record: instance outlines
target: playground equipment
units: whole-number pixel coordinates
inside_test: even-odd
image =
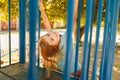
[[[0,79],[5,80],[45,80],[45,73],[46,69],[45,68],[41,68],[40,63],[40,56],[36,51],[36,39],[37,41],[36,34],[36,25],[38,28],[38,40],[40,37],[40,26],[37,26],[37,21],[40,22],[40,19],[38,19],[37,20],[37,15],[38,17],[39,18],[40,14],[37,4],[37,0],[29,0],[29,9],[28,7],[29,13],[29,36],[30,34],[29,43],[29,59],[27,64],[26,61],[25,54],[26,56],[25,49],[26,51],[25,40],[26,36],[25,29],[25,18],[26,20],[25,13],[26,15],[25,10],[26,6],[25,5],[26,1],[24,0],[19,0],[19,62],[14,64],[12,63],[11,58],[12,57],[11,54],[12,50],[11,49],[11,39],[10,20],[10,0],[8,0],[8,6],[9,26],[9,31],[8,29],[9,37],[9,60],[9,64],[5,66],[2,67],[1,63],[0,66]],[[118,20],[118,16],[120,5],[120,0],[106,0],[106,12],[104,30],[103,43],[102,47],[102,51],[101,55],[102,55],[101,59],[99,75],[99,80],[111,80],[112,78],[112,71],[114,56],[115,41],[116,37],[116,32]],[[85,28],[85,32],[83,48],[82,65],[82,73],[80,79],[81,80],[88,80],[90,63],[91,46],[93,25],[94,9],[94,0],[86,0],[86,13]],[[69,80],[73,79],[76,80],[76,74],[74,77],[70,77],[68,73],[69,73],[68,69],[71,62],[67,61],[69,60],[69,49],[71,48],[67,47],[71,44],[69,40],[70,40],[72,33],[73,10],[73,6],[74,0],[68,0],[67,15],[67,37],[66,60],[64,70],[64,72],[62,73],[52,70],[51,75],[53,77],[52,80]],[[92,75],[91,80],[96,80],[96,75],[98,58],[99,40],[100,31],[102,16],[102,8],[103,0],[99,0],[98,4],[97,23],[96,29],[97,27],[96,34],[95,44],[94,53],[94,59],[92,69]],[[74,70],[75,74],[77,72],[77,68],[78,56],[79,49],[80,23],[80,18],[82,6],[82,0],[79,0],[78,21],[78,29],[76,42],[75,71]],[[1,55],[0,57],[0,61],[2,59]],[[0,54],[2,54],[1,51],[2,50],[0,50]],[[2,46],[0,46],[0,49],[1,49]]]

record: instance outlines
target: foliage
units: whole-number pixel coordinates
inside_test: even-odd
[[[55,21],[58,20],[63,20],[65,23],[66,16],[66,12],[67,0],[43,0],[43,2],[45,6],[46,13],[48,16],[49,20]],[[3,20],[8,20],[8,0],[0,0],[0,19]],[[18,15],[18,0],[10,0],[10,8],[11,18],[16,18]],[[26,0],[26,7],[28,4],[28,0]]]
[[[67,0],[43,0],[44,5],[45,7],[46,13],[48,16],[49,20],[50,20],[54,21],[61,20],[64,22],[65,22],[66,16],[67,2]]]
[[[8,0],[0,0],[0,20],[6,21],[7,19],[8,21]],[[10,0],[10,14],[11,18],[16,18],[18,15],[18,0]]]
[[[67,0],[42,0],[42,1],[44,4],[47,16],[48,16],[48,19],[55,22],[60,20],[64,22],[65,24],[66,20],[66,16],[67,4]],[[0,20],[6,21],[7,19],[8,21],[8,0],[0,0]],[[11,18],[15,18],[18,17],[18,0],[10,0],[10,8]],[[86,8],[86,0],[83,0],[82,4],[82,8],[81,21],[81,25],[84,25],[85,24]],[[97,12],[98,0],[96,0],[94,6],[95,7],[94,10],[94,24],[96,24],[97,16]],[[104,26],[104,21],[106,9],[106,0],[104,0],[103,7],[103,14],[102,23]],[[28,6],[29,0],[26,0],[26,6]],[[120,11],[119,13],[119,26],[120,24]],[[29,10],[27,9],[26,9],[27,11]]]

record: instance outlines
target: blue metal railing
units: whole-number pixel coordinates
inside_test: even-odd
[[[112,70],[114,58],[114,53],[116,34],[116,29],[118,22],[118,15],[120,8],[120,0],[106,0],[106,11],[105,20],[103,41],[102,50],[102,54],[100,66],[100,73],[99,80],[111,80],[112,78]],[[29,32],[30,36],[29,41],[30,39],[29,52],[29,62],[27,79],[30,80],[36,80],[38,76],[37,73],[37,67],[36,67],[38,65],[39,68],[40,64],[40,57],[39,53],[37,57],[36,56],[36,27],[37,25],[38,29],[38,40],[40,37],[40,13],[38,9],[37,2],[37,0],[30,0],[29,3],[29,9],[28,7],[29,13]],[[90,59],[92,35],[93,22],[94,14],[94,1],[96,0],[86,0],[86,12],[85,29],[84,44],[83,48],[82,65],[82,69],[81,80],[88,80],[89,74]],[[70,74],[69,69],[69,64],[72,62],[69,62],[70,58],[69,55],[70,57],[69,51],[70,53],[70,47],[67,47],[72,44],[70,40],[72,40],[73,13],[74,0],[68,0],[67,13],[67,37],[66,55],[64,71],[62,74],[57,74],[57,76],[59,76],[63,78],[63,80],[69,80],[71,79],[69,75]],[[25,31],[25,23],[26,17],[25,19],[26,11],[26,1],[24,0],[19,0],[19,49],[17,49],[14,51],[19,50],[20,55],[19,58],[20,63],[25,63],[25,50],[26,44],[25,46],[26,41],[25,40],[26,36]],[[98,4],[97,23],[96,37],[95,42],[94,57],[92,73],[92,80],[96,80],[97,64],[99,44],[100,31],[102,16],[102,14],[103,0],[98,0]],[[74,73],[76,74],[77,72],[77,68],[79,47],[80,29],[80,20],[82,5],[82,1],[84,0],[79,0],[78,13],[79,14],[78,17],[77,32],[76,47],[75,64]],[[13,52],[11,49],[11,28],[10,23],[11,25],[10,17],[11,19],[10,8],[10,0],[8,0],[8,23],[9,31],[8,29],[9,37],[9,52],[2,56],[1,49],[2,46],[0,44],[0,56],[0,61],[3,56],[9,55],[9,65],[11,65],[11,53]],[[77,76],[78,75],[74,75],[74,80],[76,80]],[[38,21],[37,21],[37,14],[39,18]],[[90,37],[89,39],[89,35],[90,33]],[[36,64],[37,61],[38,63],[37,65]],[[38,22],[38,27],[37,24],[37,23]],[[36,58],[37,58],[37,60],[36,62]],[[1,40],[1,35],[0,38]],[[1,68],[1,63],[0,66]],[[37,13],[38,11],[38,15]]]
[[[92,7],[93,1],[91,0],[87,0],[86,3],[86,17],[85,30],[84,44],[83,56],[82,59],[83,57],[82,64],[82,70],[81,79],[83,80],[87,80],[87,75],[88,71],[87,70],[88,56],[88,51],[89,49],[88,42],[89,44],[88,39],[89,30],[91,26],[92,17],[91,19],[92,15]]]
[[[37,11],[37,0],[30,0],[29,3],[28,12],[29,10],[28,14],[29,12],[29,18],[28,16],[29,20],[29,36],[30,34],[29,43],[30,43],[29,50],[30,48],[29,55],[29,60],[28,73],[27,80],[36,80],[37,79],[36,74],[36,28],[37,24],[36,26],[37,18],[36,19]]]
[[[82,0],[79,0],[78,7],[78,15],[79,13],[78,18],[77,25],[77,29],[76,42],[76,48],[75,52],[76,50],[75,54],[76,52],[75,57],[75,63],[74,74],[78,73],[77,72],[78,60],[79,48],[80,34],[80,21],[81,17],[82,5]],[[75,80],[76,80],[77,76],[75,74],[74,79]]]
[[[92,76],[92,80],[96,80],[96,74],[95,74],[97,71],[97,63],[98,55],[99,41],[100,30],[102,17],[102,8],[103,0],[99,0],[98,3],[98,13],[97,17],[98,17],[97,21],[97,25],[96,36],[96,40],[94,52],[94,56],[93,69]]]
[[[9,37],[9,64],[11,64],[11,29],[10,31],[11,27],[11,16],[10,12],[11,14],[10,9],[10,0],[8,0],[8,25]]]
[[[66,5],[68,5],[67,10],[67,35],[66,39],[67,37],[66,42],[66,47],[67,47],[66,50],[66,54],[65,57],[66,55],[65,62],[64,71],[64,75],[63,79],[65,80],[69,80],[69,73],[70,75],[69,69],[70,67],[68,61],[70,61],[70,57],[68,57],[72,54],[69,55],[70,51],[70,47],[68,47],[67,46],[68,46],[73,43],[70,43],[72,39],[72,35],[71,37],[72,33],[73,19],[73,12],[74,0],[68,0],[68,4]],[[71,16],[71,17],[70,18],[70,16]],[[69,66],[69,67],[68,68],[68,66]]]
[[[40,38],[40,26],[41,28],[40,24],[41,20],[40,19],[40,11],[38,6],[38,41]],[[40,55],[38,51],[38,68],[40,65]]]
[[[108,23],[110,15],[109,11],[110,7],[109,9],[110,5],[110,0],[107,0],[106,5],[106,13],[105,20],[104,33],[103,43],[102,52],[102,57],[100,67],[101,67],[100,72],[100,80],[104,79],[103,78],[104,67],[105,57],[105,51],[107,44],[106,46],[107,40],[107,35],[108,27]]]
[[[25,42],[26,44],[25,38],[25,34],[26,36],[25,31],[25,25],[26,21],[25,23],[26,17],[25,19],[26,15],[26,0],[19,0],[19,50],[20,58],[19,59],[20,63],[25,63]]]
[[[94,15],[94,4],[95,0],[92,0],[93,4],[92,5],[92,13],[91,18],[92,22],[91,20],[90,32],[89,45],[88,53],[88,57],[87,70],[87,80],[89,77],[90,65],[90,57],[92,46],[91,48],[92,44],[92,37],[93,27]]]
[[[114,56],[115,41],[116,39],[116,31],[118,20],[118,16],[119,6],[119,2],[118,4],[117,0],[114,1],[114,2],[111,0],[111,3],[110,4],[112,9],[110,9],[111,16],[110,17],[108,31],[108,49],[106,49],[106,53],[107,51],[105,58],[106,56],[106,59],[104,65],[104,73],[103,77],[105,80],[109,80],[107,79],[111,80],[112,69]]]

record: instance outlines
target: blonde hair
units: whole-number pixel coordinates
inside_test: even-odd
[[[41,54],[43,58],[48,65],[50,64],[52,66],[48,67],[50,66],[45,67],[47,68],[46,72],[47,70],[47,78],[51,77],[50,76],[50,69],[52,68],[53,70],[53,64],[54,66],[56,62],[55,59],[56,56],[59,52],[59,43],[56,45],[51,45],[46,41],[44,37],[47,35],[45,35],[41,37],[39,41],[38,46],[39,51]]]
[[[39,46],[41,50],[40,51],[44,59],[49,61],[48,57],[49,58],[50,57],[54,57],[59,50],[59,43],[56,45],[51,45],[46,41],[44,37],[47,35],[45,35],[41,37],[39,41]]]

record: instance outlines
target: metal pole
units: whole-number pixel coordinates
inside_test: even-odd
[[[37,71],[36,62],[36,28],[37,24],[36,26],[37,17],[36,19],[37,11],[37,6],[38,8],[37,4],[37,0],[29,0],[29,9],[28,7],[29,13],[29,34],[30,32],[29,36],[30,34],[29,43],[30,43],[29,50],[30,48],[29,55],[29,60],[28,73],[27,80],[37,80],[37,74],[35,73],[37,73],[36,69]]]
[[[26,35],[25,32],[25,28],[26,24],[25,26],[26,21],[25,23],[26,9],[25,10],[26,6],[26,0],[19,0],[19,50],[20,58],[19,59],[20,63],[25,63],[25,42],[26,44],[25,35]]]
[[[9,64],[11,64],[11,20],[10,7],[10,0],[8,0],[8,26],[9,38],[8,36],[9,40]]]
[[[68,64],[68,62],[70,59],[69,55],[70,57],[69,52],[70,54],[70,47],[68,47],[71,43],[72,45],[71,41],[72,39],[72,35],[71,37],[72,33],[73,19],[73,10],[74,0],[68,0],[68,4],[66,5],[68,5],[67,10],[67,33],[66,46],[66,55],[65,60],[64,73],[64,77],[63,75],[64,80],[69,80],[69,73],[70,75],[69,68],[70,68],[69,64],[70,62]],[[69,66],[69,67],[68,68],[68,66]]]
[[[81,19],[80,15],[81,17],[82,4],[82,0],[79,0],[78,7],[78,18],[77,25],[77,29],[76,42],[76,48],[75,52],[76,50],[75,54],[76,52],[75,57],[75,65],[74,72],[75,76],[74,74],[74,80],[76,80],[77,76],[76,77],[78,63],[78,58],[79,48],[80,34],[80,17]]]
[[[92,74],[92,80],[96,80],[96,75],[97,67],[98,55],[99,41],[100,30],[102,18],[102,8],[103,0],[99,0],[98,3],[98,11],[97,15],[98,13],[97,18],[98,18],[97,21],[97,25],[96,38],[95,48],[94,53],[94,57],[93,68],[92,71],[93,69]]]
[[[87,0],[86,3],[86,17],[85,30],[84,44],[83,56],[82,63],[82,72],[81,79],[83,80],[87,80],[87,71],[88,57],[88,47],[89,49],[88,42],[88,38],[89,28],[91,27],[91,23],[92,19],[91,20],[92,10],[92,4],[93,4],[92,0]]]

